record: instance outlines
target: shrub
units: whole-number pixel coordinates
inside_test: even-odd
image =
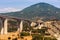
[[[29,36],[30,34],[31,33],[24,32],[20,33],[21,35],[19,36]]]
[[[33,34],[32,37],[33,37],[32,40],[58,40],[56,38],[46,37],[41,36],[43,35],[37,34]]]
[[[32,40],[42,40],[44,38],[40,36],[42,35],[37,34],[33,34],[32,37],[33,37]]]

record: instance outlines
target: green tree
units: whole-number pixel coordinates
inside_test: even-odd
[[[21,31],[20,36],[29,36],[31,34],[27,32],[22,32]]]

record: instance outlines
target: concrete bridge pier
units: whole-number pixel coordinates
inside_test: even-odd
[[[1,21],[1,26],[2,26],[1,31],[1,36],[3,34],[7,34],[7,29],[8,25],[7,21],[8,23],[8,19],[4,19],[2,23]],[[2,24],[3,24],[4,25],[2,25]]]
[[[21,32],[22,32],[23,28],[23,21],[21,20],[19,24],[19,26],[18,31]]]
[[[7,34],[7,30],[8,24],[8,19],[5,19],[4,22],[4,34]]]
[[[4,34],[4,29],[3,25],[3,21],[0,17],[0,29],[1,27],[0,33],[1,35]]]
[[[4,28],[2,26],[1,31],[1,35],[4,34]]]
[[[23,21],[21,21],[20,24],[20,32],[22,32],[23,28]]]

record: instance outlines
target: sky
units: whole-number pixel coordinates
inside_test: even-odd
[[[0,13],[11,12],[20,11],[24,9],[25,8],[30,6],[41,2],[48,3],[55,6],[56,7],[60,8],[60,0],[0,0]]]

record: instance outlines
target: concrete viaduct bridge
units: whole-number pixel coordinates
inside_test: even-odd
[[[0,34],[7,34],[8,32],[8,21],[11,21],[9,20],[13,21],[17,21],[19,24],[19,29],[18,27],[19,32],[22,32],[23,26],[23,21],[25,21],[32,22],[30,20],[26,19],[25,19],[14,17],[2,15],[0,15],[0,20],[3,20],[1,21],[3,24],[3,26],[2,26]]]

